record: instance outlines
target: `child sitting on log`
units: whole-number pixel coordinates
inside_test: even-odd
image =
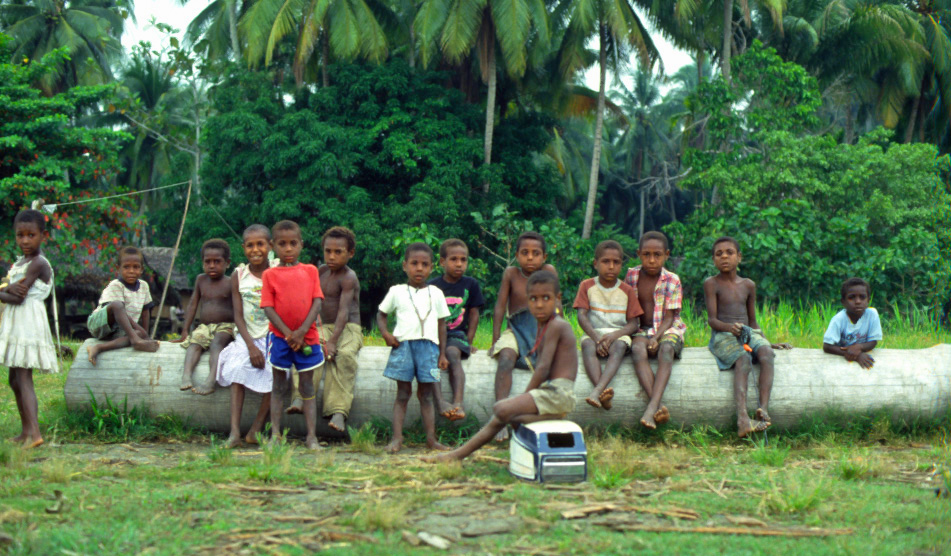
[[[271,401],[272,445],[282,440],[280,420],[284,410],[283,403],[292,371],[298,373],[307,433],[305,444],[308,449],[317,450],[319,446],[316,436],[316,409],[314,371],[324,363],[324,357],[315,323],[319,313],[323,297],[318,270],[314,265],[299,263],[299,256],[304,246],[300,228],[295,222],[283,220],[272,227],[272,245],[280,264],[263,272],[261,306],[270,321],[267,350],[272,368],[273,383]]]
[[[578,368],[576,340],[571,326],[557,314],[561,299],[560,285],[556,274],[546,271],[533,272],[526,282],[526,295],[530,312],[536,320],[539,331],[530,352],[538,353],[537,364],[524,393],[495,403],[491,420],[464,445],[448,453],[422,458],[430,463],[463,459],[492,440],[508,424],[519,425],[537,421],[563,418],[575,407],[574,384]]]
[[[743,438],[754,432],[763,431],[772,424],[767,410],[772,386],[774,370],[774,349],[792,349],[790,344],[771,344],[763,335],[757,324],[755,312],[756,286],[752,280],[738,276],[737,267],[742,259],[738,242],[732,237],[725,236],[717,239],[713,246],[713,261],[720,273],[706,279],[703,284],[708,318],[712,331],[709,347],[715,358],[721,371],[735,367],[734,384],[734,396],[737,414],[738,436]],[[749,374],[755,362],[760,363],[759,388],[759,401],[754,420],[750,420],[747,408],[747,391]]]
[[[546,243],[543,237],[535,231],[523,232],[517,239],[515,244],[517,266],[507,267],[504,272],[493,314],[493,329],[492,344],[489,355],[497,359],[497,368],[495,382],[495,398],[497,402],[510,396],[513,369],[517,366],[527,369],[537,358],[529,352],[537,332],[537,321],[528,310],[528,303],[525,286],[529,277],[536,271],[545,270],[557,276],[557,272],[552,265],[546,263]],[[504,428],[499,431],[496,441],[503,442],[508,438],[508,428]],[[508,327],[503,334],[501,331],[502,319],[507,315]]]
[[[585,401],[591,406],[608,410],[612,408],[613,389],[608,386],[616,374],[623,359],[631,345],[631,336],[637,328],[639,316],[643,313],[635,289],[618,279],[625,260],[623,249],[617,241],[607,240],[596,245],[593,265],[599,276],[581,281],[573,306],[577,311],[578,324],[586,335],[582,338],[581,347],[584,366],[594,388]],[[603,372],[599,358],[607,358]]]
[[[667,407],[661,404],[663,394],[671,374],[674,359],[680,357],[683,349],[686,326],[680,316],[682,304],[682,286],[678,276],[664,267],[670,253],[666,236],[662,232],[651,231],[642,235],[639,242],[638,257],[642,263],[628,271],[625,282],[635,289],[641,306],[645,310],[641,316],[639,330],[633,335],[632,356],[637,378],[649,401],[639,423],[650,429],[669,421],[670,415]],[[656,376],[652,371],[648,359],[655,356],[658,361]]]
[[[91,336],[105,342],[87,346],[88,361],[96,366],[98,353],[131,346],[135,350],[147,352],[156,352],[160,343],[151,339],[148,331],[151,309],[153,305],[149,285],[141,278],[144,268],[144,258],[142,253],[137,247],[127,246],[120,249],[118,255],[118,278],[111,281],[102,292],[97,307],[87,318],[87,327]]]
[[[868,354],[883,337],[879,316],[875,308],[868,307],[870,288],[867,282],[860,278],[853,277],[845,281],[841,287],[841,302],[844,308],[832,318],[823,338],[823,352],[844,357],[847,361],[856,362],[864,369],[871,369],[875,360]]]
[[[181,337],[172,343],[180,343],[186,352],[180,389],[184,391],[190,389],[201,395],[209,395],[215,390],[219,354],[234,338],[234,314],[231,283],[225,273],[230,265],[230,247],[223,239],[208,239],[202,246],[200,251],[204,273],[197,276],[192,296],[186,311]],[[209,372],[204,384],[193,387],[193,373],[204,350],[209,351]],[[201,323],[190,334],[189,331],[199,309]]]
[[[247,263],[237,266],[230,279],[235,326],[238,332],[234,341],[221,351],[217,371],[217,384],[231,389],[230,419],[231,430],[227,447],[232,448],[241,444],[240,424],[246,389],[263,395],[259,409],[252,425],[244,439],[248,444],[257,444],[257,435],[262,429],[270,408],[270,399],[273,381],[271,367],[265,357],[268,320],[261,306],[262,278],[263,272],[270,267],[268,257],[271,241],[270,229],[260,224],[253,224],[243,231],[242,244]]]
[[[357,357],[363,345],[363,335],[360,321],[359,304],[360,283],[357,276],[348,264],[355,254],[356,238],[352,231],[344,227],[336,226],[326,231],[322,238],[324,264],[318,268],[321,286],[324,296],[321,306],[321,325],[318,329],[326,359],[322,403],[322,416],[330,419],[328,427],[344,433],[352,404],[357,367]],[[298,392],[298,377],[294,375],[294,400],[286,412],[291,413],[299,412],[302,405]],[[320,375],[314,375],[315,390],[321,379]]]
[[[432,270],[432,250],[426,243],[412,243],[406,247],[402,266],[409,283],[392,286],[378,308],[377,325],[386,344],[392,348],[382,376],[397,381],[397,394],[393,411],[393,436],[385,451],[396,454],[402,447],[404,419],[412,392],[412,383],[415,377],[422,420],[427,438],[427,446],[432,449],[443,450],[449,449],[437,441],[435,431],[435,413],[433,403],[433,389],[440,379],[440,369],[447,369],[448,363],[445,355],[446,343],[446,319],[450,314],[442,289],[425,283]],[[393,334],[388,331],[387,315],[395,311],[397,321]]]
[[[444,271],[443,275],[428,282],[443,291],[450,313],[447,325],[447,338],[446,355],[449,365],[449,379],[453,394],[453,400],[451,404],[443,399],[440,387],[434,388],[435,402],[441,415],[452,421],[464,419],[466,415],[463,407],[465,378],[462,361],[476,351],[473,341],[478,326],[480,311],[485,302],[479,283],[474,278],[464,275],[468,267],[469,255],[467,245],[460,239],[452,238],[444,241],[440,246],[439,263]]]

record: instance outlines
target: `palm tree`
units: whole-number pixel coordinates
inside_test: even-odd
[[[42,78],[38,84],[45,94],[51,95],[77,85],[88,85],[108,82],[112,77],[111,66],[121,54],[120,38],[123,31],[124,17],[131,14],[132,0],[113,1],[99,0],[22,0],[18,2],[0,4],[0,29],[13,38],[13,59],[17,61],[38,59],[56,48],[66,48],[69,58],[59,73]]]
[[[571,37],[589,37],[596,32],[599,43],[599,87],[593,150],[590,172],[584,222],[582,230],[582,239],[590,238],[593,223],[594,209],[597,197],[599,169],[601,155],[606,89],[606,78],[609,48],[612,55],[612,65],[617,67],[621,57],[630,48],[635,49],[643,65],[650,67],[658,59],[659,55],[646,29],[634,9],[633,5],[626,0],[621,1],[591,0],[565,0],[570,2],[569,21],[567,42],[583,42]]]
[[[331,57],[342,60],[366,59],[374,63],[383,62],[389,47],[384,25],[392,20],[392,12],[379,0],[256,0],[240,19],[238,26],[247,41],[247,58],[252,67],[262,60],[269,66],[279,42],[288,35],[295,38],[293,70],[298,85],[302,84],[314,51],[320,45],[322,86],[329,86],[328,66]]]
[[[476,49],[483,82],[487,84],[486,117],[484,141],[484,163],[487,167],[491,162],[497,83],[496,41],[500,46],[505,71],[513,78],[523,76],[529,64],[530,44],[543,51],[547,46],[550,35],[547,8],[543,0],[423,0],[419,8],[414,25],[419,37],[421,60],[424,67],[430,64],[438,51],[451,64],[460,64],[472,49]],[[489,180],[483,182],[483,192],[489,192]]]
[[[210,58],[215,59],[241,59],[242,51],[238,29],[238,22],[240,15],[250,2],[239,2],[239,0],[214,0],[191,21],[186,30],[185,37],[188,42],[197,46],[196,50],[200,51]],[[183,5],[188,0],[182,0]]]

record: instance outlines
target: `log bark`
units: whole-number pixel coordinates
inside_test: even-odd
[[[907,417],[934,418],[945,414],[951,406],[951,343],[920,350],[874,350],[875,367],[867,371],[841,358],[811,348],[776,352],[776,372],[769,411],[776,427],[794,426],[804,415],[832,408],[847,412],[865,412],[885,408]],[[101,404],[106,397],[119,404],[126,398],[130,406],[143,406],[154,415],[173,414],[187,419],[192,424],[212,431],[227,432],[229,428],[229,391],[219,387],[213,395],[203,396],[178,390],[186,350],[164,341],[156,354],[123,349],[100,354],[98,365],[94,367],[85,359],[86,340],[69,372],[64,393],[69,410],[89,408],[90,391]],[[735,419],[732,394],[733,371],[720,372],[707,348],[686,348],[675,366],[663,399],[675,423],[727,426]],[[596,409],[583,402],[592,387],[581,367],[575,384],[576,406],[568,418],[583,426],[613,423],[636,425],[648,402],[636,380],[631,362],[627,357],[612,384],[616,393],[612,411]],[[381,376],[390,348],[373,346],[362,348],[349,425],[357,427],[375,417],[391,420],[397,383]],[[466,410],[484,422],[490,414],[494,399],[495,362],[481,350],[464,363],[466,374]],[[261,397],[249,392],[246,398],[242,421],[245,428],[251,425]],[[512,393],[523,392],[531,374],[515,370]],[[303,418],[295,415],[282,420],[295,434],[304,432]],[[197,385],[208,375],[207,354],[200,361],[193,379]],[[405,423],[412,426],[419,418],[419,407],[414,395]],[[749,387],[749,410],[756,408],[756,366]],[[326,437],[335,436],[324,419],[318,418],[318,433]],[[451,399],[448,377],[444,372],[441,386],[447,399]],[[322,387],[317,395],[319,415]]]

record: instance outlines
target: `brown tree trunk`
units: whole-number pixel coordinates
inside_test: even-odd
[[[582,235],[582,239],[590,238],[593,225],[594,210],[597,198],[600,157],[602,146],[603,121],[606,91],[606,26],[602,24],[599,28],[599,88],[593,149],[590,169],[589,186]]]
[[[732,27],[733,5],[733,0],[724,0],[723,23],[723,36],[721,56],[721,72],[727,83],[731,83],[730,67],[730,63],[732,44]]]

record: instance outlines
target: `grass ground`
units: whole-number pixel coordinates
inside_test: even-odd
[[[435,548],[414,546],[423,536],[436,535],[449,540],[451,553],[532,554],[609,554],[639,552],[710,554],[951,554],[951,501],[946,494],[951,482],[951,421],[904,423],[886,415],[823,415],[786,432],[770,434],[770,444],[739,440],[707,426],[686,430],[670,424],[653,433],[630,429],[588,430],[589,481],[580,485],[547,486],[517,481],[506,472],[507,450],[491,446],[463,464],[428,466],[420,463],[422,433],[417,427],[407,435],[411,448],[393,457],[379,453],[388,431],[387,423],[372,423],[352,434],[353,443],[328,446],[318,454],[306,453],[297,441],[274,449],[223,449],[221,437],[203,433],[176,419],[149,416],[120,404],[98,407],[92,415],[67,412],[61,395],[66,374],[35,376],[46,446],[28,453],[0,440],[0,552],[15,554],[311,554],[407,554]],[[760,317],[775,339],[803,345],[818,338],[834,308],[818,309],[812,321],[780,310]],[[888,347],[924,347],[948,340],[948,333],[917,323],[885,321]],[[18,418],[10,389],[0,389],[0,439],[18,433]],[[472,420],[439,429],[444,442],[460,442],[479,426]],[[692,318],[688,344],[703,345],[702,322]],[[486,324],[482,323],[477,341],[487,345]]]

